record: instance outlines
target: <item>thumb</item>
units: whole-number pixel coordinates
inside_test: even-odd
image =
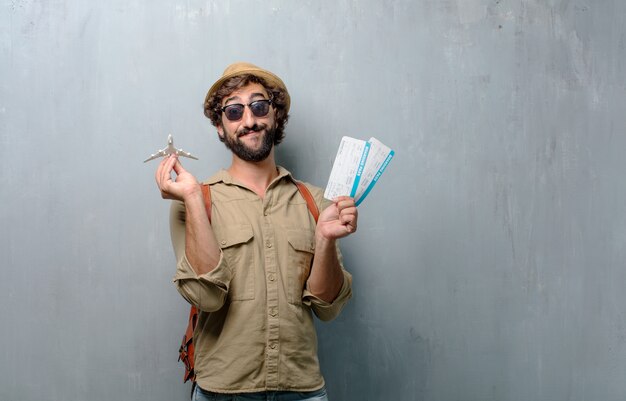
[[[182,173],[186,173],[186,171],[183,167],[177,157],[176,160],[176,161],[173,167],[174,170],[177,175],[179,175]]]

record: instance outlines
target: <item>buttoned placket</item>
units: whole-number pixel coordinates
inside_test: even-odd
[[[278,258],[276,251],[275,242],[274,227],[272,223],[271,211],[272,203],[272,191],[270,188],[266,193],[263,202],[263,229],[265,278],[267,295],[267,316],[268,328],[266,342],[266,364],[267,368],[266,383],[267,387],[277,387],[279,382],[278,366],[279,356],[279,317],[278,313],[279,307],[279,276],[277,264]]]

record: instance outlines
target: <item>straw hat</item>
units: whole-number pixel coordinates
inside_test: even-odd
[[[282,80],[276,75],[269,71],[247,62],[238,62],[230,65],[224,70],[223,74],[210,88],[205,99],[205,103],[207,103],[209,99],[222,85],[226,80],[239,75],[250,74],[263,79],[271,86],[277,86],[285,92],[285,108],[288,113],[290,106],[290,97],[286,87]]]

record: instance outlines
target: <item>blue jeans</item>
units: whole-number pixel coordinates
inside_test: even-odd
[[[273,391],[251,393],[229,394],[222,394],[206,391],[197,386],[196,387],[192,397],[192,401],[328,401],[328,399],[325,387],[319,390],[310,392]]]

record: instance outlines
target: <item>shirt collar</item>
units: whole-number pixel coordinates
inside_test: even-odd
[[[234,181],[232,176],[225,169],[221,169],[207,180],[203,183],[211,185],[221,182],[225,184],[232,185],[237,185]],[[273,182],[277,182],[282,179],[286,177],[290,180],[295,183],[296,181],[292,175],[288,170],[281,166],[277,166],[278,171],[278,175]]]

